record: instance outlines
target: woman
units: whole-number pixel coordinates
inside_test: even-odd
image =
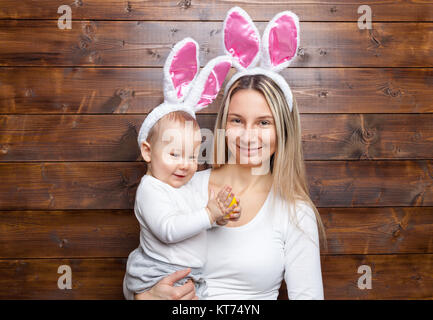
[[[228,89],[217,117],[215,128],[212,168],[198,172],[190,181],[204,196],[202,201],[206,201],[211,189],[219,189],[225,184],[231,185],[237,196],[242,199],[242,214],[239,219],[208,231],[208,254],[205,269],[205,277],[208,283],[209,299],[277,299],[282,279],[286,282],[289,299],[323,299],[323,288],[320,261],[319,231],[325,242],[324,228],[317,210],[309,197],[302,152],[300,119],[295,100],[290,111],[284,92],[271,78],[261,74],[240,76]],[[148,291],[135,295],[135,299],[197,299],[193,284],[189,282],[179,287],[172,286],[174,282],[184,277],[190,272],[186,269],[166,277]]]

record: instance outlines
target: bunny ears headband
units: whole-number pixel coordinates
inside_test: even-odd
[[[163,70],[164,86],[164,102],[151,111],[143,122],[138,135],[138,143],[141,148],[141,143],[145,141],[151,129],[159,119],[171,112],[176,111],[186,111],[195,118],[195,113],[200,110],[206,107],[216,98],[221,87],[232,64],[231,58],[227,56],[221,56],[210,60],[198,75],[199,67],[199,47],[196,41],[191,38],[185,38],[174,46],[166,60]]]
[[[247,75],[263,74],[274,80],[284,93],[291,112],[293,108],[293,98],[291,90],[284,78],[277,73],[289,66],[289,65],[296,55],[300,39],[299,34],[300,32],[298,16],[289,11],[284,11],[277,14],[268,24],[261,40],[257,29],[249,15],[242,9],[238,7],[234,7],[228,11],[224,22],[223,33],[223,46],[226,54],[233,58],[233,64],[238,71],[230,80],[225,87],[225,94],[234,82],[241,77]],[[259,61],[261,67],[255,67]]]

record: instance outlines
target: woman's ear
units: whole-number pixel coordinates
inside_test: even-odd
[[[151,145],[146,141],[145,141],[141,143],[141,154],[145,162],[151,163]]]

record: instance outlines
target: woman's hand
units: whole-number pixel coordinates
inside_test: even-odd
[[[177,281],[183,278],[189,274],[191,270],[189,268],[177,271],[167,276],[161,280],[150,289],[142,293],[135,294],[134,297],[135,300],[198,300],[198,297],[196,296],[194,284],[191,279],[187,281],[184,285],[175,287],[174,284]]]

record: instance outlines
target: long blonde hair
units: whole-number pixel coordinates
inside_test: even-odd
[[[272,187],[275,192],[274,196],[278,195],[289,204],[294,204],[298,200],[304,201],[308,203],[314,211],[319,231],[320,242],[327,251],[326,232],[318,210],[310,198],[306,175],[301,138],[301,131],[300,118],[297,106],[296,100],[293,98],[293,109],[291,113],[283,93],[277,84],[270,78],[264,75],[247,75],[240,78],[234,82],[227,92],[223,99],[221,107],[218,113],[214,131],[215,135],[214,140],[212,156],[212,168],[217,168],[221,166],[221,159],[224,158],[224,163],[228,162],[228,152],[225,137],[227,118],[230,100],[233,95],[238,91],[244,89],[253,89],[263,94],[272,112],[275,121],[277,140],[277,147],[275,153],[271,156],[270,163],[270,168],[273,178],[273,182]],[[296,214],[289,213],[294,221],[297,221]]]

